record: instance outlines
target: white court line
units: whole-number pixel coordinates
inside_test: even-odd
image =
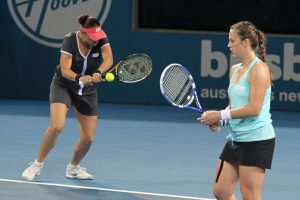
[[[216,200],[214,199],[203,198],[187,196],[173,195],[156,193],[142,192],[137,191],[121,190],[106,188],[91,187],[74,185],[59,184],[53,183],[32,182],[18,180],[6,179],[1,179],[0,177],[0,181],[5,182],[20,183],[38,185],[44,185],[49,186],[64,187],[68,188],[85,189],[103,191],[108,191],[121,193],[136,194],[146,195],[153,196],[169,197],[174,198],[190,199],[195,200]]]

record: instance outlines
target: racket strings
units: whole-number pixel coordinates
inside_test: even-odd
[[[187,97],[191,95],[192,91],[192,86],[193,82],[191,80],[189,76],[190,75],[186,73],[178,67],[174,66],[167,71],[163,79],[163,85],[165,95],[175,104],[178,105],[187,105],[190,101],[191,100]]]
[[[118,74],[119,79],[125,82],[134,82],[142,80],[150,74],[152,69],[152,62],[149,56],[142,54],[134,54],[136,55],[132,55],[119,65]]]

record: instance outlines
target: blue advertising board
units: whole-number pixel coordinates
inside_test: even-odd
[[[164,67],[171,63],[180,63],[190,70],[195,79],[199,96],[203,105],[212,108],[223,108],[228,102],[226,92],[228,84],[228,75],[230,66],[238,61],[231,56],[227,46],[229,33],[186,32],[143,30],[133,29],[133,1],[129,0],[118,1],[114,0],[42,0],[38,1],[30,0],[7,0],[0,3],[1,42],[2,46],[0,63],[2,75],[0,82],[0,98],[40,99],[47,100],[51,81],[55,68],[59,62],[60,47],[65,34],[80,28],[76,18],[83,13],[89,13],[100,21],[109,38],[113,50],[115,62],[129,54],[136,53],[145,53],[151,56],[154,68],[152,74],[142,82],[135,84],[123,84],[115,82],[109,83],[101,83],[98,88],[99,92],[99,100],[103,102],[149,104],[167,104],[160,93],[159,84],[159,77]],[[272,110],[279,110],[300,111],[300,36],[272,35],[267,35],[267,61],[273,72],[274,77],[272,99]]]

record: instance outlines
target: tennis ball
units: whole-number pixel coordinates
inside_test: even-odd
[[[113,73],[107,73],[105,76],[105,80],[109,82],[110,82],[114,81],[115,77]]]

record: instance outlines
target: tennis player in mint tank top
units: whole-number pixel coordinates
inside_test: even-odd
[[[272,124],[270,109],[271,97],[272,75],[269,67],[265,61],[266,51],[264,33],[259,30],[249,21],[243,21],[235,24],[230,27],[228,46],[233,56],[240,58],[242,63],[232,66],[230,70],[230,83],[228,89],[229,101],[229,105],[226,109],[219,111],[212,110],[205,113],[198,119],[204,124],[209,126],[210,130],[215,132],[220,130],[220,126],[226,123],[229,124],[230,130],[227,141],[219,158],[216,173],[216,180],[212,191],[218,200],[236,200],[234,193],[235,187],[239,183],[243,199],[262,200],[262,190],[265,174],[265,169],[271,168],[275,145],[275,133]],[[258,55],[255,53],[258,49]]]

